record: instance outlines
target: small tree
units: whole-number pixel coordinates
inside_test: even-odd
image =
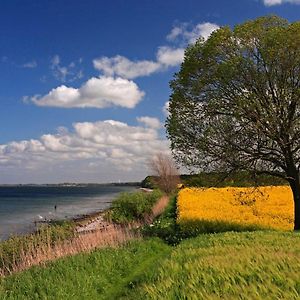
[[[246,170],[257,174],[264,173],[283,178],[288,181],[293,192],[295,217],[294,229],[300,229],[300,183],[299,179],[300,157],[300,22],[290,23],[276,16],[269,16],[256,19],[237,26],[232,30],[228,27],[224,27],[214,32],[206,41],[200,39],[186,50],[184,61],[179,72],[171,83],[172,92],[169,109],[170,115],[166,122],[166,126],[173,153],[177,161],[186,166],[196,167],[203,170],[228,172],[240,170]]]
[[[171,157],[162,153],[158,153],[150,160],[149,165],[150,168],[152,172],[155,177],[155,182],[160,189],[168,194],[175,190],[180,182],[180,179],[178,171],[174,162]]]

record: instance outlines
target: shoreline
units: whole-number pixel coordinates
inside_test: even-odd
[[[22,232],[17,232],[9,235],[0,240],[0,244],[14,238],[25,238],[29,236],[37,234],[43,225],[48,226],[60,226],[64,223],[74,223],[74,233],[85,233],[103,229],[109,227],[110,223],[104,220],[103,216],[110,208],[112,202],[119,196],[117,195],[109,201],[106,202],[111,204],[109,207],[101,210],[94,210],[89,213],[77,214],[73,216],[61,218],[54,219],[34,220],[29,224],[28,224],[26,229]],[[134,186],[136,187],[132,191],[139,191],[148,192],[152,190],[148,189],[144,189],[139,186]]]

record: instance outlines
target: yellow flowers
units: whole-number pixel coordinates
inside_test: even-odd
[[[193,220],[220,221],[245,225],[256,225],[284,230],[292,230],[294,218],[292,193],[289,186],[267,186],[256,188],[238,188],[234,187],[201,189],[202,188],[186,188],[179,191],[178,202],[178,221],[181,222]]]

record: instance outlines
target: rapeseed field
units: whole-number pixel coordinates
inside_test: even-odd
[[[247,226],[255,225],[267,228],[282,230],[293,230],[294,213],[292,192],[289,186],[265,186],[263,187],[251,187],[243,188],[237,187],[215,188],[186,188],[180,191],[178,197],[178,223],[181,224],[192,221],[208,221],[225,222]]]

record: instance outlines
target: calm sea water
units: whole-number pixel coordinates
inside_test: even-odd
[[[135,189],[134,187],[108,186],[101,185],[95,186],[86,185],[86,186],[59,187],[51,186],[10,186],[0,187],[0,240],[4,240],[12,234],[19,234],[28,232],[34,229],[34,221],[38,221],[44,219],[63,219],[93,212],[103,210],[109,207],[112,201],[119,193]]]

